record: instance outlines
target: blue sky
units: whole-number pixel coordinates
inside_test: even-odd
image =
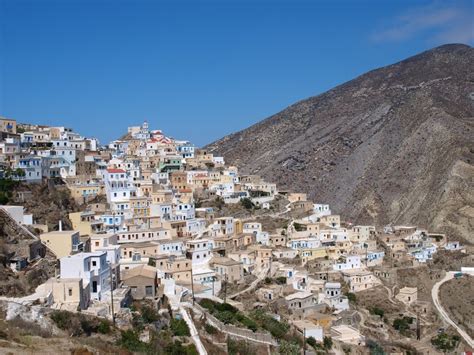
[[[193,1],[146,1],[0,0],[0,114],[24,122],[69,126],[86,135],[97,137],[104,143],[125,133],[127,126],[139,124],[146,119],[152,128],[160,128],[173,137],[191,139],[196,145],[202,145],[257,122],[304,98],[319,94],[366,71],[395,62],[422,51],[444,43],[474,43],[473,6],[471,1],[301,1],[297,0]]]

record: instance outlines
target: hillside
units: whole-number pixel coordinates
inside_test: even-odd
[[[474,70],[474,49],[465,45],[453,44],[441,46],[389,66],[372,71],[320,95],[303,100],[268,118],[244,130],[225,137],[207,146],[211,152],[222,154],[228,162],[241,168],[243,172],[260,174],[270,181],[277,182],[281,188],[297,191],[306,191],[314,201],[331,204],[333,211],[359,223],[374,223],[380,225],[391,223],[411,223],[440,231],[474,242],[471,232],[474,228]]]

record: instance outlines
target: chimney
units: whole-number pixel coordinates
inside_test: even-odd
[[[62,222],[63,221],[59,220],[59,231],[62,231]]]

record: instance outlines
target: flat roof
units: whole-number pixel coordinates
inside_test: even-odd
[[[308,291],[303,291],[301,292],[297,292],[289,295],[285,297],[285,300],[290,301],[296,299],[300,299],[307,298],[313,296],[313,293],[312,293]]]

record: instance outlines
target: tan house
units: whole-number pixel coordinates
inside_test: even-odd
[[[262,302],[271,302],[277,299],[278,299],[282,292],[283,286],[279,285],[275,285],[273,284],[263,287],[262,287],[256,290],[256,295],[258,300]]]
[[[71,278],[55,279],[53,278],[48,281],[48,285],[45,287],[51,287],[52,290],[54,303],[61,305],[62,310],[65,308],[76,311],[78,307],[82,310],[87,309],[90,302],[90,287],[88,283],[84,284],[82,278]]]
[[[399,293],[394,297],[405,304],[410,305],[413,303],[417,302],[417,288],[415,287],[405,287],[401,289],[400,289]]]
[[[41,242],[47,246],[55,255],[58,259],[73,254],[74,252],[78,252],[82,250],[82,244],[80,241],[80,235],[79,231],[51,231],[53,232],[44,233],[40,235]]]
[[[297,202],[300,201],[307,201],[307,194],[305,193],[289,193],[287,197],[288,201],[291,203]]]
[[[221,276],[221,278],[227,277],[227,281],[232,282],[240,282],[243,278],[243,267],[242,262],[236,261],[232,259],[225,257],[213,257],[209,263],[211,267],[215,270],[216,274]]]
[[[326,215],[328,216],[323,216],[320,218],[320,222],[325,224],[328,226],[335,228],[339,228],[340,226],[340,216],[338,215]]]
[[[157,288],[158,284],[157,273],[156,268],[148,265],[141,265],[134,268],[127,270],[122,273],[122,280],[124,285],[130,287],[133,299],[142,299],[149,298],[153,299],[157,297]]]
[[[361,270],[363,271],[355,270],[348,270],[343,272],[344,281],[349,284],[350,292],[357,292],[369,289],[378,285],[381,283],[379,279],[376,278],[374,274],[369,271]]]
[[[305,291],[302,292],[297,292],[289,295],[285,297],[285,299],[287,306],[290,310],[301,310],[309,308],[312,308],[316,303],[316,298],[311,292]]]
[[[5,117],[0,117],[0,132],[3,132],[16,134],[17,132],[17,125],[16,120],[4,118]]]

